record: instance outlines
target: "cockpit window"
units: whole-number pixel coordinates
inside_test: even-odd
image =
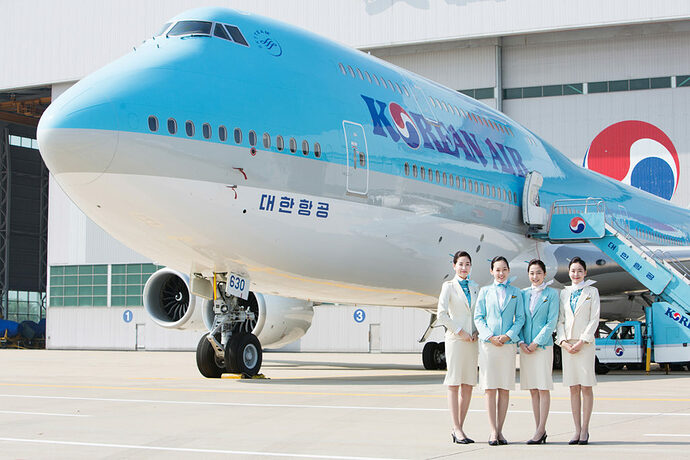
[[[244,46],[249,46],[248,43],[239,29],[235,26],[229,25],[225,25],[225,26],[233,41]]]
[[[223,39],[227,40],[232,41],[222,24],[216,24],[214,30],[214,35]]]
[[[168,29],[172,23],[170,22],[167,23],[162,26],[162,27],[155,36],[159,36],[164,34]]]
[[[172,27],[172,29],[166,34],[169,36],[194,35],[195,34],[206,35],[210,35],[212,22],[204,21],[180,21]]]

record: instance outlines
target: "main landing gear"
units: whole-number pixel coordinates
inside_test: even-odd
[[[261,345],[257,337],[251,333],[256,324],[257,316],[248,305],[241,305],[242,299],[225,294],[225,281],[217,281],[216,286],[216,294],[213,307],[214,315],[213,328],[199,340],[196,353],[197,366],[201,374],[208,378],[220,378],[223,373],[241,374],[248,377],[258,375],[262,362],[262,350]]]
[[[427,342],[424,347],[422,353],[422,359],[425,370],[442,370],[446,369],[445,342],[436,343],[438,342]]]

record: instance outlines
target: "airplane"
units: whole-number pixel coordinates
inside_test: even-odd
[[[644,244],[683,260],[688,260],[690,212],[653,195],[577,165],[538,136],[500,112],[462,94],[406,70],[288,24],[257,15],[221,8],[201,8],[181,13],[128,54],[81,80],[50,104],[39,123],[37,136],[42,157],[60,186],[84,213],[118,240],[167,268],[155,273],[145,286],[143,302],[149,314],[163,327],[206,330],[197,347],[197,366],[205,377],[219,377],[225,371],[256,375],[261,367],[262,348],[282,346],[303,336],[311,324],[314,306],[328,303],[422,308],[434,313],[440,286],[452,273],[449,263],[455,250],[466,249],[474,258],[472,277],[481,285],[491,283],[487,260],[501,254],[511,261],[517,285],[528,285],[525,262],[537,256],[546,262],[548,275],[564,285],[568,259],[577,254],[586,260],[603,298],[603,318],[631,317],[644,288],[592,245],[557,245],[529,237],[540,224],[528,216],[547,210],[556,200],[596,197]]]

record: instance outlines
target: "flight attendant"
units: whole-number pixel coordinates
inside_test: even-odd
[[[570,387],[571,409],[575,426],[575,435],[568,444],[588,444],[589,434],[589,424],[593,407],[593,394],[592,387],[596,385],[595,370],[595,333],[598,329],[600,309],[600,297],[597,289],[591,286],[593,281],[585,281],[586,265],[582,258],[576,257],[569,262],[569,274],[572,284],[564,289],[560,295],[560,310],[557,325],[556,343],[562,347],[563,384]]]
[[[451,435],[454,443],[467,444],[475,442],[466,436],[463,427],[471,399],[473,386],[477,385],[477,365],[478,359],[477,332],[474,323],[474,310],[479,288],[476,283],[468,279],[472,264],[470,254],[459,250],[454,256],[453,265],[456,275],[452,280],[443,283],[438,302],[437,322],[445,327],[445,348],[447,371],[444,383],[448,388],[448,403],[451,415],[452,428]]]
[[[536,427],[535,434],[526,444],[537,444],[546,443],[546,423],[550,406],[550,392],[553,388],[552,372],[553,360],[553,340],[552,335],[556,328],[559,312],[559,295],[557,291],[549,287],[544,281],[546,274],[545,264],[540,259],[534,259],[528,263],[528,275],[532,285],[522,291],[525,314],[525,323],[521,330],[519,342],[520,352],[520,381],[521,389],[530,391]]]
[[[491,260],[491,273],[494,278],[494,284],[480,288],[474,318],[479,335],[479,386],[485,390],[491,433],[489,444],[493,446],[508,444],[502,433],[509,402],[509,391],[515,388],[515,366],[516,344],[519,338],[519,333],[524,323],[523,295],[519,289],[510,285],[508,279],[510,269],[506,257],[498,256]]]

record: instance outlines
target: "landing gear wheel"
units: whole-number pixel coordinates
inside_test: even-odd
[[[422,359],[425,370],[435,370],[439,369],[437,366],[436,356],[439,346],[439,344],[435,342],[427,342],[424,347],[422,353]]]
[[[610,369],[605,364],[601,364],[598,359],[599,358],[595,357],[595,373],[601,375],[606,374],[608,373]]]
[[[226,361],[229,361],[228,369],[233,369],[237,372],[249,377],[254,376],[258,374],[262,363],[262,350],[261,345],[257,337],[254,334],[248,333],[236,335],[230,340],[226,349]]]
[[[439,342],[438,345],[437,350],[435,354],[435,358],[437,365],[437,369],[442,370],[446,370],[447,366],[446,361],[445,346],[445,342]]]
[[[562,368],[562,351],[560,346],[553,346],[553,369],[556,370],[561,370]]]
[[[225,364],[223,359],[218,359],[212,346],[207,338],[207,334],[204,334],[199,341],[196,352],[196,360],[198,369],[203,376],[207,378],[220,378],[223,372],[225,372]]]

